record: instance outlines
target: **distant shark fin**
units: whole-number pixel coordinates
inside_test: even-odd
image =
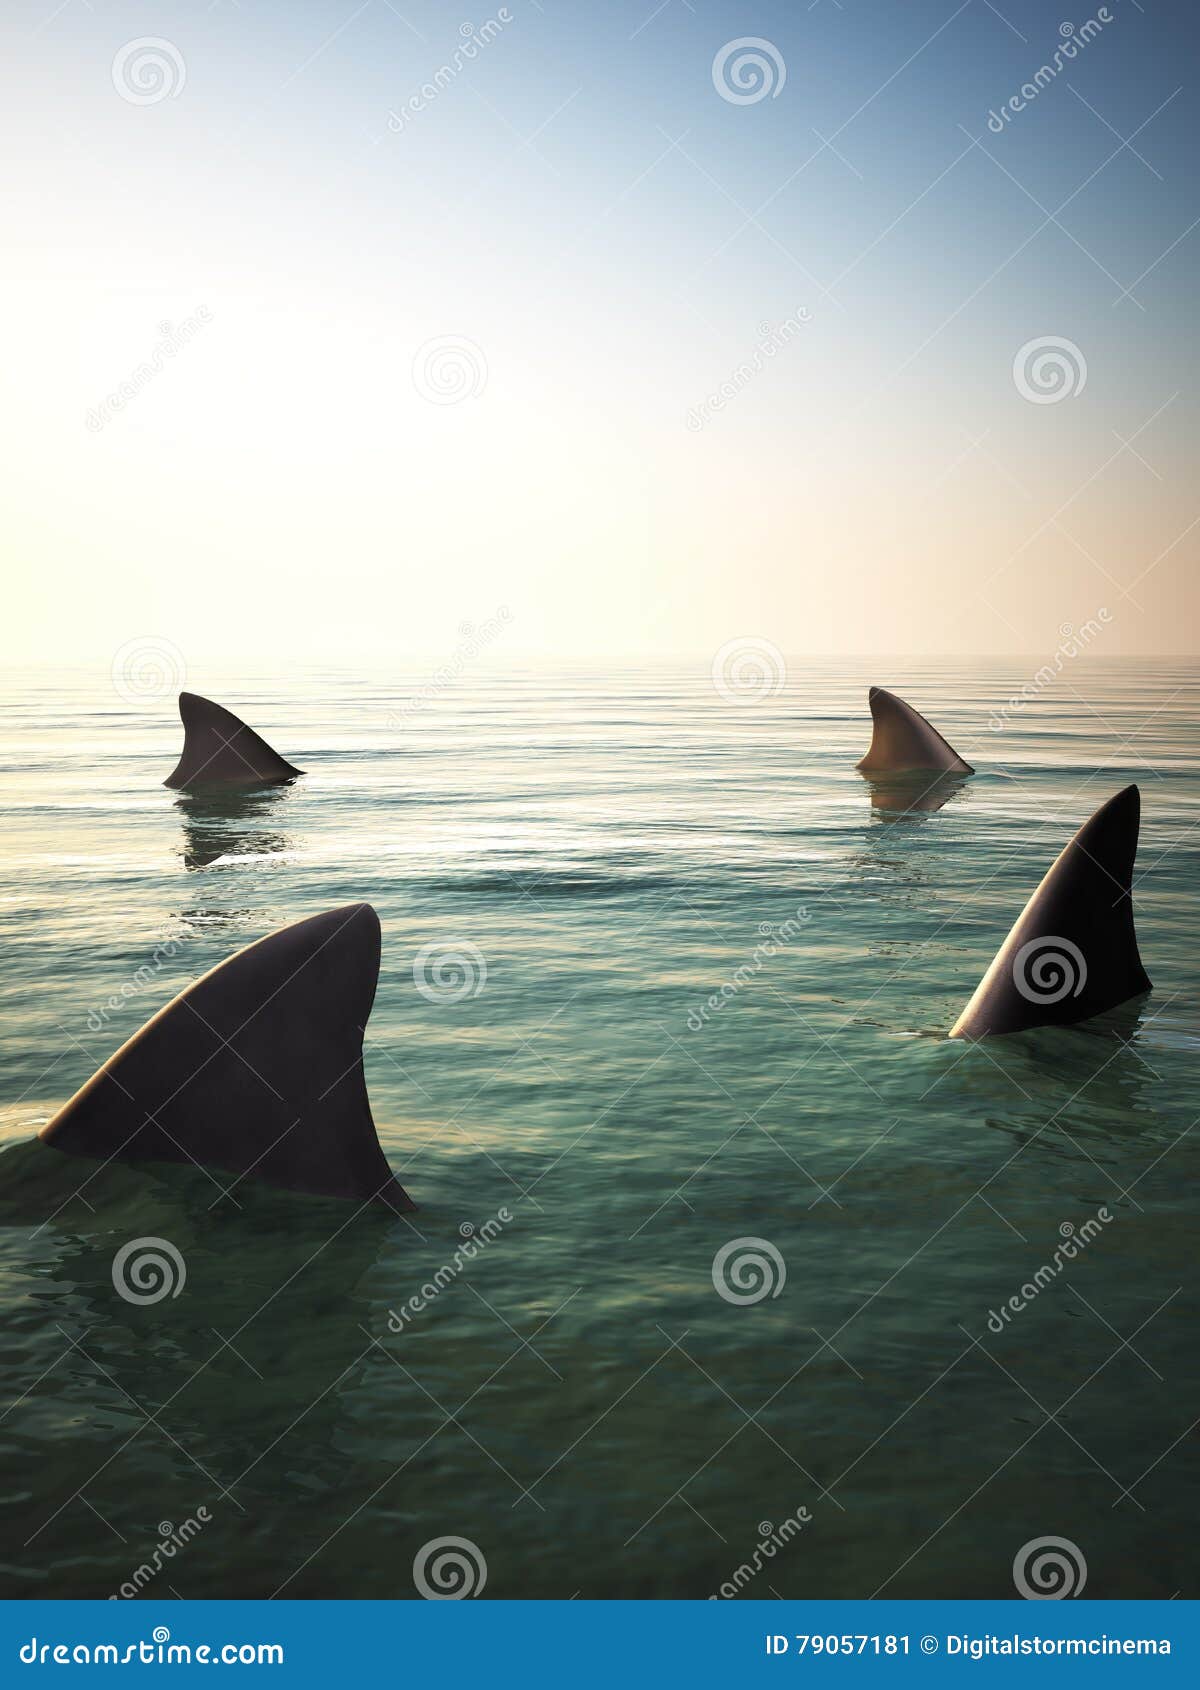
[[[920,770],[934,770],[968,775],[975,772],[923,716],[896,695],[880,687],[874,686],[869,689],[869,703],[873,721],[873,734],[869,750],[856,766],[865,775]]]
[[[173,788],[219,785],[258,785],[289,780],[303,772],[284,760],[263,738],[226,708],[190,691],[179,693],[179,709],[186,736],[178,764],[163,784]]]

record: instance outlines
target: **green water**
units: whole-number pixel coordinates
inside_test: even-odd
[[[413,713],[403,703],[423,674],[190,675],[308,772],[294,787],[214,810],[162,788],[181,741],[171,698],[125,702],[102,673],[10,675],[5,683],[0,1227],[2,1594],[108,1596],[145,1565],[167,1527],[209,1516],[143,1588],[147,1596],[414,1597],[413,1559],[431,1539],[465,1537],[487,1569],[486,1596],[709,1596],[797,1509],[809,1518],[742,1588],[747,1596],[1014,1596],[1013,1557],[1031,1538],[1068,1537],[1088,1562],[1088,1596],[1194,1595],[1199,1366],[1194,1339],[1197,1013],[1198,678],[1195,666],[1077,663],[996,732],[987,721],[1039,663],[792,662],[782,691],[749,704],[719,697],[704,666],[465,674]],[[384,962],[365,1053],[383,1148],[420,1208],[408,1224],[240,1184],[233,1195],[193,1168],[91,1168],[28,1141],[38,1125],[172,993],[243,944],[297,917],[363,898],[380,912]],[[943,1037],[1032,887],[1076,825],[1130,780],[1144,795],[1135,907],[1153,994],[1126,1017],[968,1046]],[[889,811],[852,767],[868,739],[864,689],[877,680],[922,708],[980,771],[934,812]],[[137,1307],[115,1293],[113,1255],[142,1236],[169,1240],[187,1266],[180,1295]],[[744,1238],[764,1241],[773,1294],[735,1304],[713,1286],[717,1252]],[[422,946],[477,947],[473,994],[432,1000],[413,981]],[[987,1319],[1104,1206],[1090,1242],[997,1333]],[[463,1227],[496,1220],[495,1236],[455,1272]],[[170,939],[160,968],[123,998],[122,987]],[[388,1321],[446,1267],[411,1319]]]

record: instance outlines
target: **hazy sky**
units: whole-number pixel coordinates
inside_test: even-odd
[[[470,9],[433,0],[6,0],[0,18],[5,215],[2,522],[10,579],[1,639],[7,658],[103,661],[127,640],[161,636],[199,666],[223,656],[363,658],[452,650],[460,628],[509,607],[505,649],[542,655],[698,653],[756,634],[791,652],[1053,652],[1061,630],[1108,612],[1096,655],[1195,650],[1200,499],[1196,475],[1196,23],[1191,6],[1132,0],[1052,8],[1042,0],[518,0]]]

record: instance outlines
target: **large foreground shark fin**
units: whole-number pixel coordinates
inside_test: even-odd
[[[380,925],[372,907],[357,903],[293,923],[238,952],[182,991],[123,1045],[41,1131],[40,1138],[61,1150],[105,1160],[191,1162],[286,1189],[385,1205],[399,1214],[415,1207],[389,1169],[373,1123],[362,1065],[362,1036],[374,999],[380,960]]]
[[[968,775],[975,772],[923,716],[900,698],[883,688],[874,686],[869,689],[869,702],[873,723],[872,741],[869,750],[856,766],[864,774],[900,772],[914,770],[934,770]]]
[[[1113,1008],[1151,989],[1139,953],[1132,910],[1131,885],[1139,831],[1140,794],[1133,784],[1109,799],[1075,834],[1043,878],[950,1033],[951,1038],[977,1038],[1046,1025],[1073,1024]]]
[[[285,761],[263,738],[226,708],[190,691],[179,693],[179,711],[186,735],[179,763],[163,783],[172,788],[217,785],[253,785],[290,780],[303,772]]]

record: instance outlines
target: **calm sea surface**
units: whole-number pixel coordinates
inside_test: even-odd
[[[308,773],[292,787],[214,808],[161,787],[182,742],[172,697],[124,702],[104,671],[6,676],[0,750],[4,805],[0,1212],[2,1595],[110,1595],[189,1520],[201,1523],[141,1586],[148,1596],[412,1597],[414,1560],[433,1539],[460,1538],[488,1597],[708,1596],[725,1584],[750,1596],[1014,1596],[1013,1557],[1031,1538],[1067,1537],[1087,1561],[1089,1597],[1197,1595],[1196,1079],[1200,1032],[1200,675],[1194,665],[1077,662],[997,732],[988,720],[1039,662],[794,662],[782,690],[755,703],[723,700],[703,665],[488,673],[479,665],[408,713],[426,673],[191,674],[187,684],[231,706]],[[383,1148],[420,1208],[409,1224],[240,1184],[231,1198],[196,1168],[107,1169],[77,1198],[85,1164],[28,1141],[44,1120],[167,998],[234,950],[298,917],[361,899],[379,910],[384,963],[366,1045],[367,1077]],[[1135,907],[1153,994],[1125,1018],[969,1046],[944,1037],[1030,891],[1077,824],[1130,780],[1144,795]],[[866,686],[890,685],[928,715],[980,771],[935,810],[905,814],[853,770],[869,739]],[[168,1239],[187,1265],[180,1295],[137,1307],[115,1294],[113,1255],[136,1237]],[[467,995],[418,991],[413,959],[430,944],[468,956]],[[759,1257],[768,1282],[747,1267],[732,1302],[714,1286],[714,1259]],[[491,1242],[454,1272],[463,1230],[501,1217]],[[1031,1282],[1104,1207],[1076,1259]],[[1025,1285],[1027,1304],[1006,1323],[988,1317]],[[388,1317],[426,1287],[422,1307],[394,1331]]]

